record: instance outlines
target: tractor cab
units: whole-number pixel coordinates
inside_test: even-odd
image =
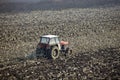
[[[60,42],[58,36],[54,35],[45,35],[40,37],[39,47],[41,48],[45,48],[50,49],[52,47],[56,46],[60,49],[61,49],[60,44]]]

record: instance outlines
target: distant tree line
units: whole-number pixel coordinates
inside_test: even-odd
[[[40,10],[51,10],[49,9],[56,10],[60,9],[73,8],[86,8],[97,7],[107,5],[112,5],[110,4],[115,5],[120,5],[120,0],[36,0],[34,2],[36,1],[36,3],[34,3],[33,4],[33,0],[30,0],[28,4],[27,2],[28,0],[26,2],[22,2],[23,0],[20,2],[13,2],[17,0],[13,0],[12,2],[6,2],[9,0],[3,1],[4,0],[0,1],[0,14],[1,12],[5,12],[20,11],[25,11]],[[6,3],[1,3],[4,2]]]

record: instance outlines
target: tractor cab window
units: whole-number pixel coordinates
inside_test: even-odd
[[[50,44],[58,44],[59,42],[59,41],[58,37],[54,37],[56,38],[51,38],[50,40]]]
[[[57,38],[55,38],[57,44],[58,42],[59,44],[59,39]]]
[[[42,37],[41,39],[41,43],[48,44],[49,42],[49,38]]]
[[[50,44],[56,44],[55,38],[51,38],[50,41],[49,45]]]

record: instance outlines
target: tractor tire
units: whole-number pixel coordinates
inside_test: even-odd
[[[39,58],[40,50],[41,49],[36,48],[36,58],[38,59]]]
[[[37,48],[36,49],[36,58],[39,59],[41,57],[43,57],[43,53],[41,49]]]
[[[69,57],[73,56],[73,54],[72,49],[68,48],[66,48],[66,56]]]
[[[59,57],[60,52],[58,48],[59,47],[53,47],[51,50],[50,57],[55,60],[56,59]]]

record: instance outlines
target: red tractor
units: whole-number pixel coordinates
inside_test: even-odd
[[[59,41],[59,37],[55,35],[44,35],[40,37],[40,41],[37,46],[36,51],[36,55],[38,59],[40,56],[44,56],[49,58],[56,59],[60,56],[59,55],[63,53],[63,54],[67,55],[71,55],[72,53],[72,51],[68,46],[69,43],[64,41]]]

